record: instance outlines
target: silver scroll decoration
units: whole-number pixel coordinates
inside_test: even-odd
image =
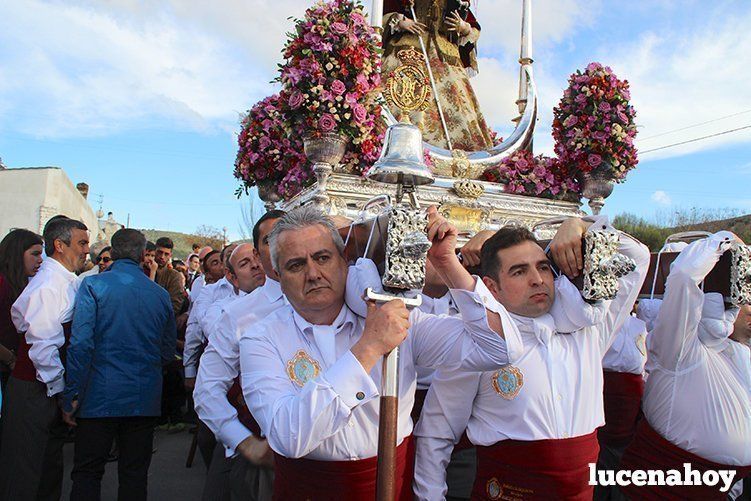
[[[391,208],[386,243],[386,252],[385,267],[382,282],[384,287],[402,290],[422,289],[425,278],[426,256],[431,244],[426,235],[427,227],[427,220],[425,214],[417,210],[403,206],[395,206]]]
[[[730,302],[736,307],[751,304],[751,250],[747,245],[735,244],[731,250]]]
[[[604,300],[613,300],[616,296],[619,288],[618,279],[636,270],[636,263],[630,258],[618,252],[619,236],[618,231],[606,230],[591,230],[584,235],[584,259],[582,295],[585,299],[593,301]]]

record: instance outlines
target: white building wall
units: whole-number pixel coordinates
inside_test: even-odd
[[[4,237],[12,228],[25,228],[41,234],[44,225],[49,218],[57,214],[64,214],[69,217],[81,220],[91,231],[91,242],[97,241],[99,226],[93,210],[86,200],[75,187],[62,169],[55,167],[41,167],[39,168],[25,168],[0,170],[0,238]]]

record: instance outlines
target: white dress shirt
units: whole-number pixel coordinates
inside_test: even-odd
[[[614,338],[613,342],[602,361],[603,369],[610,371],[635,374],[639,375],[643,374],[646,361],[646,347],[647,331],[645,322],[633,316],[629,316]]]
[[[439,298],[433,298],[423,294],[422,297],[422,305],[418,308],[425,313],[436,315],[445,315],[456,316],[458,311],[451,298],[451,294],[447,293]],[[425,390],[430,386],[434,373],[434,369],[422,367],[417,367],[417,390]]]
[[[206,286],[205,279],[205,275],[201,274],[191,285],[189,292],[189,296],[191,301],[191,306],[197,300],[200,295],[201,290]]]
[[[225,297],[218,299],[209,305],[199,323],[200,327],[205,339],[209,339],[211,333],[217,328],[217,324],[223,310],[237,299],[248,295],[243,291],[239,289],[236,293],[233,288],[231,293]]]
[[[272,449],[288,458],[304,457],[315,460],[355,460],[373,457],[377,454],[379,403],[382,364],[378,363],[367,373],[350,350],[362,336],[365,320],[351,311],[345,304],[335,321],[329,326],[311,325],[299,316],[290,305],[282,307],[242,336],[240,342],[242,384],[246,402],[267,438]],[[505,340],[488,327],[485,308],[477,293],[453,290],[452,294],[463,319],[428,315],[417,309],[411,310],[409,335],[400,346],[398,443],[412,432],[411,412],[416,384],[415,366],[446,366],[471,370],[491,370],[505,364],[515,356],[507,353]],[[295,375],[295,360],[302,360],[313,376],[307,382]],[[321,346],[322,335],[333,337],[335,341]],[[504,323],[504,333],[510,326]]]
[[[285,303],[279,282],[267,277],[263,286],[223,307],[215,328],[209,332],[209,343],[201,359],[194,394],[195,408],[199,417],[210,429],[225,447],[227,456],[233,456],[238,444],[251,435],[250,431],[239,421],[236,410],[227,399],[226,395],[239,373],[240,368],[239,355],[239,341],[241,334],[258,321],[266,317]]]
[[[47,385],[47,396],[55,395],[64,390],[64,367],[58,350],[66,343],[62,324],[72,320],[77,289],[80,284],[76,275],[68,270],[54,258],[45,258],[42,263],[38,272],[30,281],[11,307],[11,318],[18,332],[25,333],[26,342],[30,345],[29,357],[36,369],[36,378]]]
[[[674,262],[666,284],[666,292],[648,343],[649,355],[647,367],[650,373],[643,398],[643,411],[649,423],[661,436],[682,449],[714,462],[730,465],[751,465],[751,352],[747,346],[729,339],[732,329],[733,313],[725,311],[719,294],[704,294],[698,286],[731,244],[733,236],[728,232],[719,232],[711,237],[691,243]]]
[[[635,260],[637,269],[619,280],[619,292],[615,299],[591,308],[582,300],[579,292],[563,277],[556,281],[555,303],[550,313],[534,319],[508,313],[486,290],[480,291],[489,307],[513,318],[521,338],[521,358],[500,370],[478,374],[462,374],[441,370],[436,371],[415,434],[418,438],[415,477],[415,495],[420,500],[444,499],[446,493],[445,472],[454,446],[465,431],[472,443],[485,446],[509,439],[528,441],[569,438],[589,434],[604,423],[602,359],[612,340],[613,335],[627,319],[645,277],[649,261],[649,252],[647,248],[627,235],[621,234],[619,251]],[[504,387],[493,381],[506,375],[518,384]],[[516,351],[511,343],[516,337],[507,335],[509,351]],[[574,307],[593,310],[584,312],[565,311]],[[604,218],[598,218],[593,225],[608,225]]]
[[[223,276],[220,280],[213,284],[203,286],[197,298],[190,311],[186,328],[185,341],[183,352],[183,362],[186,378],[195,378],[197,374],[198,364],[201,355],[200,351],[201,347],[206,339],[206,334],[201,323],[210,306],[216,302],[234,293],[233,287]]]

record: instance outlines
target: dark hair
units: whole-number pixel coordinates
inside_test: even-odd
[[[195,249],[199,249],[201,248],[200,244],[196,243],[193,243],[191,247],[192,249],[197,250]]]
[[[60,240],[68,246],[71,245],[71,233],[73,229],[88,231],[88,229],[83,222],[65,217],[61,217],[50,221],[45,226],[43,234],[46,255],[51,257],[54,253],[54,244],[55,240]]]
[[[186,263],[179,259],[173,259],[172,261],[172,265],[173,267],[180,266],[184,266],[185,264]]]
[[[161,248],[166,248],[171,250],[174,248],[174,244],[172,240],[168,237],[161,237],[156,240],[156,247]]]
[[[539,245],[538,241],[532,232],[525,227],[514,225],[502,227],[484,243],[481,249],[481,276],[487,276],[494,279],[497,277],[501,265],[498,251],[509,248],[527,241],[531,241]]]
[[[226,262],[225,255],[226,250],[235,244],[229,244],[225,246],[224,246],[221,251],[221,259],[223,263]]]
[[[145,252],[152,252],[156,250],[156,245],[152,242],[147,240],[145,248]]]
[[[111,239],[112,247],[111,253],[113,260],[129,259],[137,263],[140,262],[146,247],[146,237],[138,230],[126,228],[118,230],[114,233]]]
[[[106,252],[110,252],[112,251],[112,247],[111,246],[107,246],[97,253],[95,264],[98,264],[101,259],[101,255]]]
[[[212,250],[205,255],[203,261],[203,263],[206,263],[209,258],[215,254],[220,254],[220,258],[221,256],[221,255],[220,251],[211,249]]]
[[[260,229],[261,224],[266,221],[272,219],[278,219],[284,216],[286,213],[285,211],[277,209],[273,209],[264,213],[255,224],[252,231],[253,244],[257,251],[259,247]]]
[[[5,236],[0,243],[0,275],[3,275],[9,285],[11,293],[10,301],[13,302],[23,290],[28,282],[23,261],[23,255],[29,248],[35,245],[43,245],[43,238],[37,234],[25,229],[13,229]]]

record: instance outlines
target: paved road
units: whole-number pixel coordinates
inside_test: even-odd
[[[185,463],[190,445],[192,436],[186,432],[171,434],[157,431],[155,437],[157,451],[153,456],[149,471],[148,499],[158,501],[200,501],[206,470],[199,454],[197,452],[191,469],[186,468]],[[102,501],[117,500],[117,463],[107,463],[105,475],[102,484]],[[73,462],[73,443],[64,445],[65,471],[63,490],[63,499],[68,500],[71,486],[70,475]]]

